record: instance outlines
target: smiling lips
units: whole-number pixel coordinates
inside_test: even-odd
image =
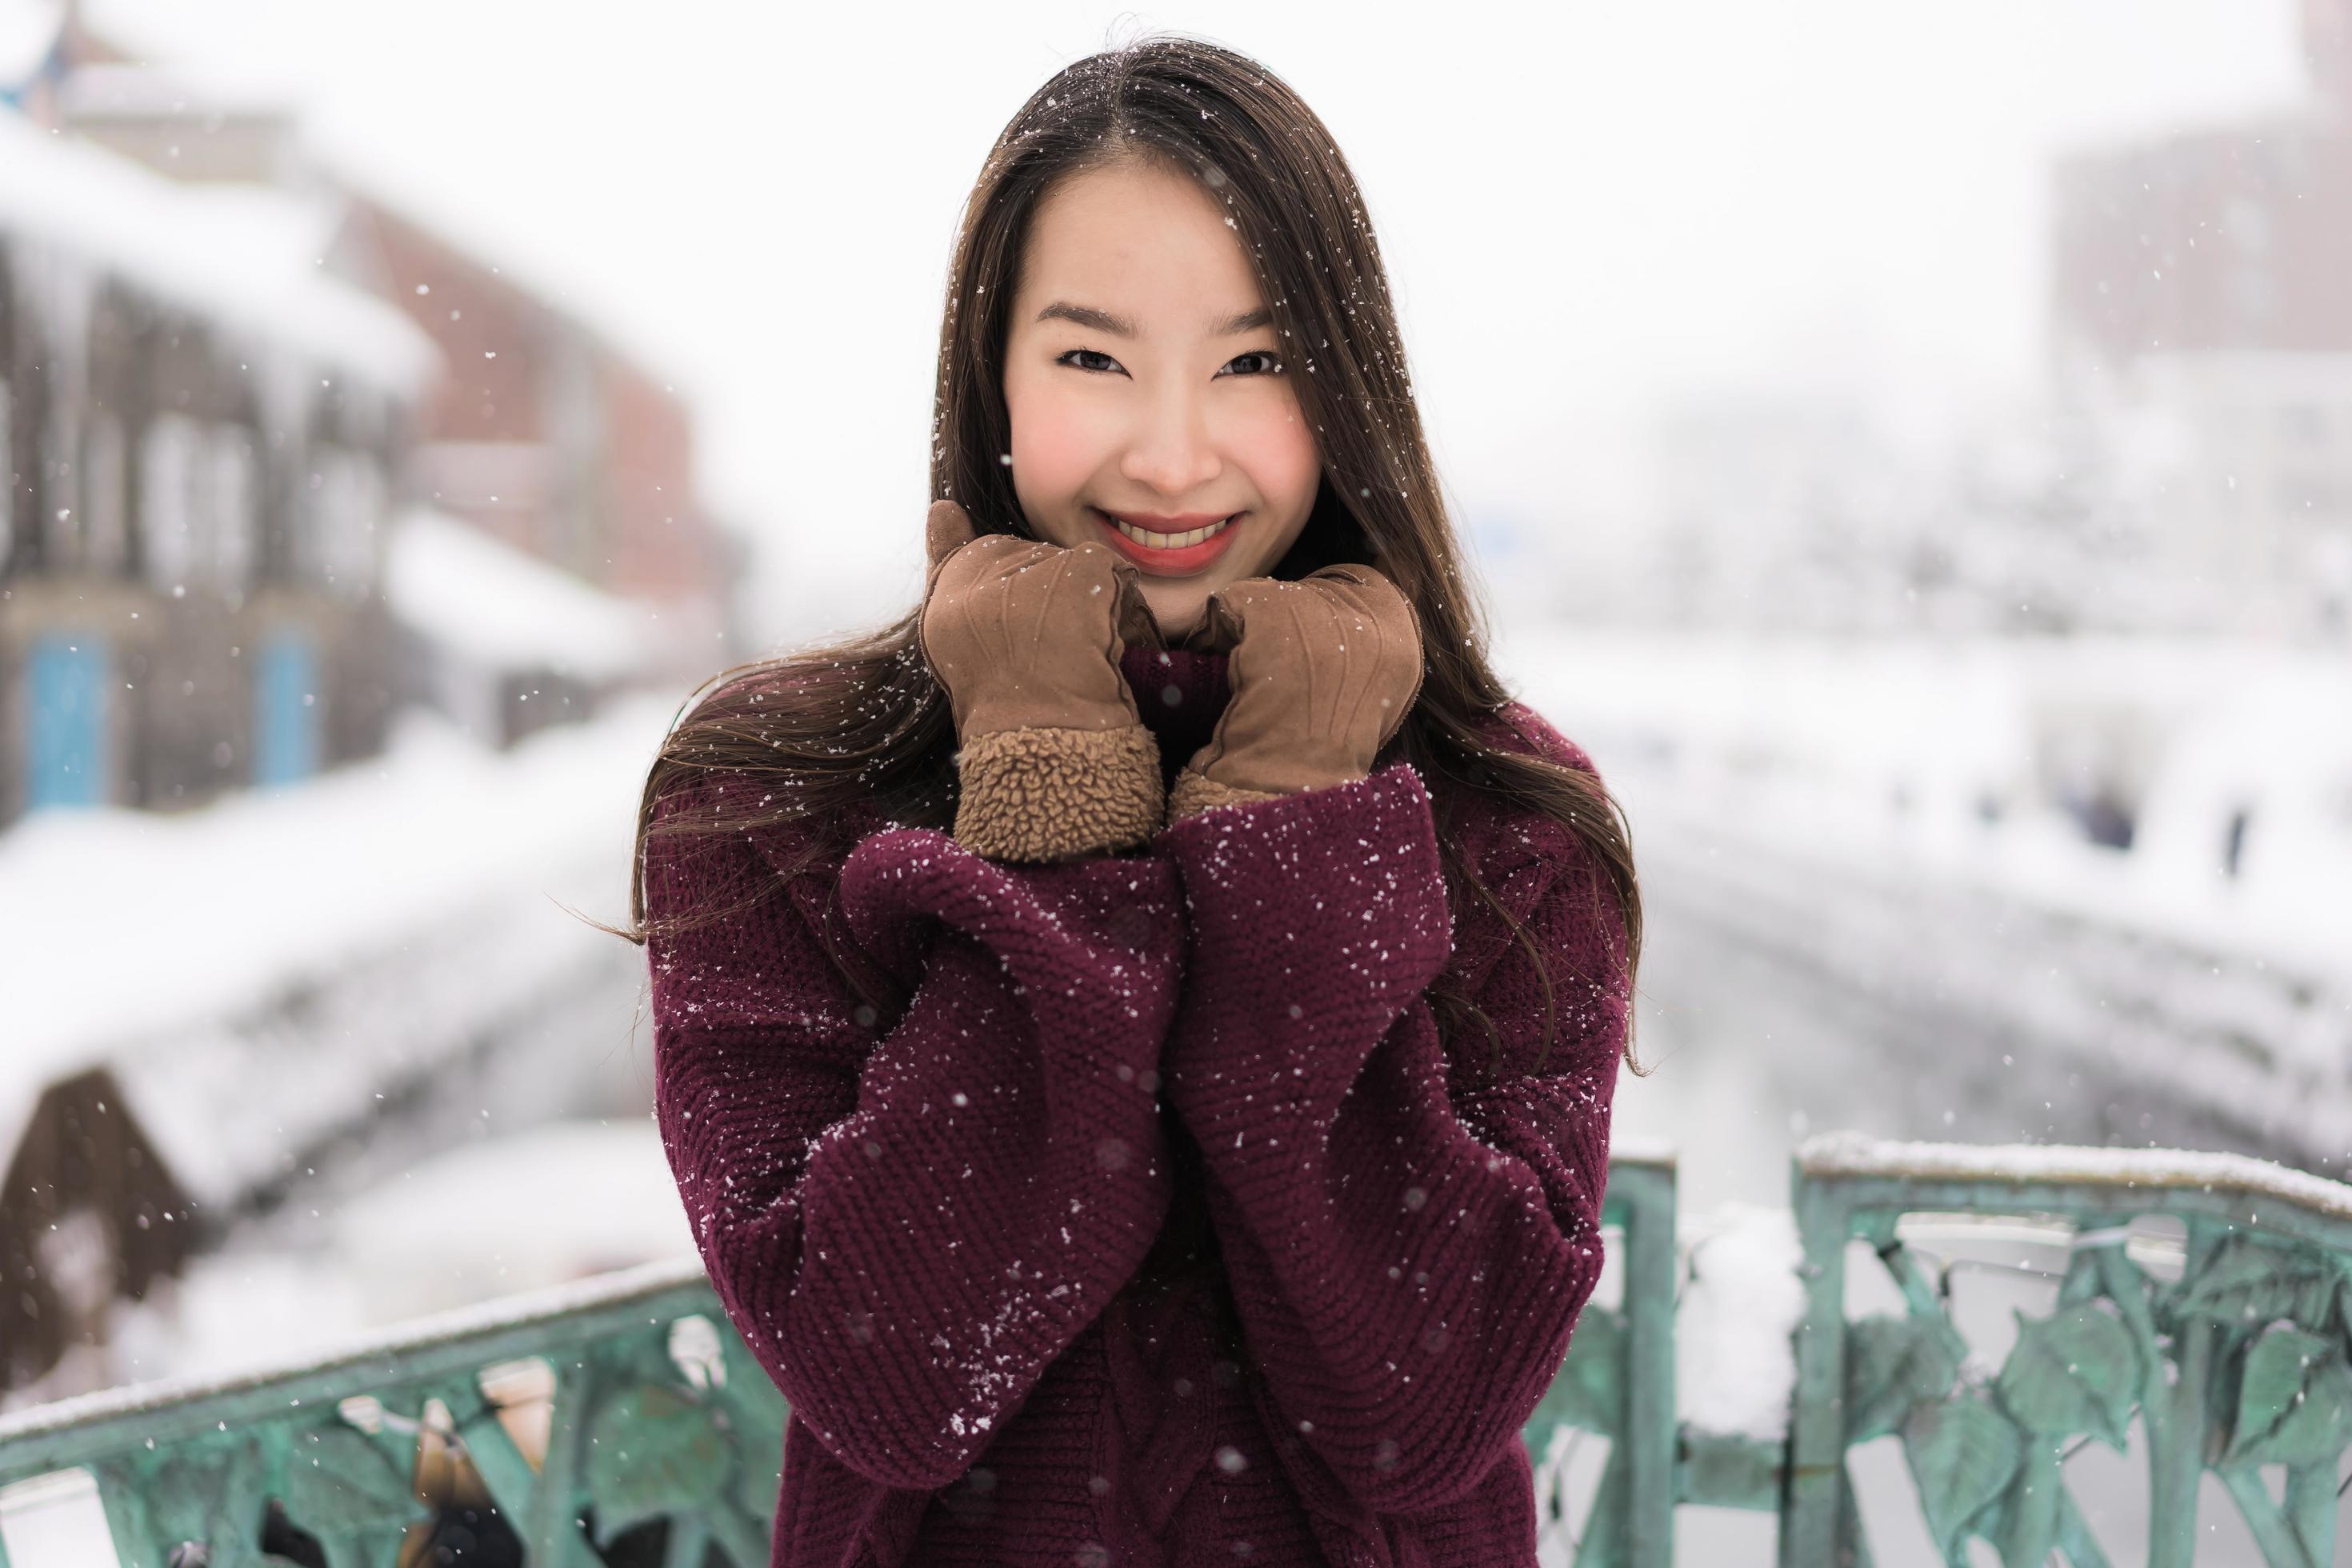
[[[1109,542],[1136,564],[1158,575],[1181,575],[1199,571],[1218,557],[1229,544],[1242,512],[1221,517],[1210,513],[1170,517],[1144,514],[1121,517],[1091,508]]]

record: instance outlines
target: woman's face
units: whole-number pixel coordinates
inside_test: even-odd
[[[1304,528],[1317,493],[1321,465],[1239,237],[1220,204],[1185,174],[1140,159],[1090,170],[1060,182],[1034,213],[1008,333],[1003,383],[1012,426],[1012,473],[1018,500],[1034,532],[1057,545],[1099,542],[1137,564],[1148,606],[1171,643],[1197,626],[1209,595],[1228,583],[1269,574]]]

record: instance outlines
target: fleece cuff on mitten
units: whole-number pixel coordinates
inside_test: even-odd
[[[1223,784],[1189,767],[1180,772],[1168,796],[1168,820],[1171,824],[1215,806],[1251,803],[1282,798],[1276,794]]]
[[[1162,826],[1165,801],[1157,742],[1149,729],[1138,724],[1106,730],[1025,727],[990,732],[968,741],[959,755],[961,790],[953,834],[960,842],[985,858],[1017,861],[1051,861],[1143,845]]]

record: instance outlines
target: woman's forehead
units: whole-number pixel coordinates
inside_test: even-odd
[[[1039,310],[1058,301],[1112,321],[1071,319],[1117,335],[1147,336],[1158,331],[1213,334],[1263,306],[1257,281],[1223,204],[1187,176],[1154,164],[1132,161],[1069,176],[1051,192],[1036,212],[1025,248],[1020,293],[1025,320],[1034,321]]]

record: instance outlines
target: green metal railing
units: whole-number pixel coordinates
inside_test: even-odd
[[[764,1568],[782,1457],[785,1404],[727,1322],[697,1260],[688,1258],[451,1314],[296,1365],[224,1381],[177,1381],[107,1390],[0,1418],[0,1487],[35,1476],[82,1468],[94,1479],[119,1560],[131,1568],[258,1568],[269,1501],[318,1542],[331,1568],[391,1568],[410,1529],[432,1517],[414,1488],[421,1426],[465,1453],[531,1562],[590,1568],[599,1547],[642,1523],[665,1522],[667,1568],[698,1568],[713,1542],[741,1568]],[[514,1438],[488,1392],[536,1365],[544,1373],[546,1436],[536,1462]]]
[[[1673,1156],[1618,1154],[1604,1209],[1622,1290],[1587,1307],[1560,1373],[1523,1434],[1538,1458],[1563,1426],[1605,1437],[1609,1449],[1580,1522],[1564,1519],[1563,1488],[1549,1488],[1546,1523],[1574,1534],[1579,1568],[1667,1568],[1679,1504],[1776,1513],[1782,1568],[1871,1563],[1848,1452],[1883,1438],[1900,1445],[1916,1489],[1916,1524],[1948,1564],[1966,1564],[1972,1537],[1989,1542],[2007,1568],[2103,1568],[2108,1562],[2070,1487],[2067,1460],[2087,1442],[2146,1451],[2150,1568],[2185,1568],[2194,1558],[2202,1478],[2215,1476],[2273,1568],[2320,1568],[2333,1560],[2340,1468],[2352,1438],[2352,1186],[2231,1155],[1889,1143],[1834,1133],[1801,1148],[1791,1174],[1805,1310],[1790,1329],[1796,1363],[1784,1439],[1707,1433],[1675,1418],[1675,1313],[1682,1285]],[[318,1542],[331,1568],[391,1568],[429,1512],[414,1484],[424,1434],[463,1452],[532,1562],[590,1568],[618,1536],[658,1521],[664,1568],[700,1568],[710,1546],[740,1568],[764,1568],[782,1454],[784,1402],[735,1335],[690,1258],[491,1304],[264,1373],[110,1390],[0,1418],[0,1484],[79,1469],[95,1484],[120,1560],[139,1568],[239,1568],[260,1561],[269,1505]],[[2053,1257],[2047,1311],[2015,1316],[2013,1339],[1995,1363],[1963,1331],[1952,1289],[1957,1264],[1927,1242],[1995,1223]],[[544,1443],[519,1444],[499,1392],[538,1367]],[[1902,1310],[1855,1315],[1850,1300],[1867,1283]]]
[[[1610,1438],[1612,1456],[1577,1545],[1578,1568],[1666,1568],[1676,1502],[1777,1512],[1781,1568],[1866,1568],[1872,1561],[1847,1457],[1854,1446],[1891,1437],[1901,1445],[1927,1534],[1945,1563],[1964,1568],[1972,1537],[1990,1543],[2006,1568],[2105,1568],[2109,1562],[2071,1491],[2065,1462],[2087,1442],[2146,1450],[2148,1568],[2188,1568],[2200,1540],[2199,1493],[2206,1472],[2218,1479],[2271,1568],[2323,1568],[2334,1561],[2341,1469],[2352,1438],[2352,1185],[2231,1154],[1897,1143],[1833,1133],[1806,1142],[1793,1160],[1791,1183],[1807,1307],[1793,1331],[1796,1370],[1785,1442],[1680,1429],[1664,1445],[1657,1432],[1675,1402],[1671,1365],[1652,1349],[1674,1308],[1649,1271],[1645,1239],[1673,1228],[1672,1166],[1613,1166],[1607,1222],[1621,1227],[1626,1307],[1588,1306],[1558,1382],[1528,1432],[1532,1444],[1554,1419]],[[1940,1215],[1947,1234],[1999,1222],[2060,1256],[2048,1312],[2016,1316],[2014,1341],[1995,1365],[1964,1334],[1953,1310],[1954,1264],[1922,1245]],[[1854,1259],[1881,1271],[1902,1311],[1852,1316],[1849,1269]]]
[[[2352,1282],[2352,1187],[2240,1156],[2053,1150],[2025,1151],[2029,1163],[1963,1146],[1895,1146],[1846,1136],[1810,1142],[1797,1160],[1795,1206],[1810,1274],[1790,1433],[1791,1474],[1782,1521],[1782,1563],[1867,1563],[1843,1460],[1847,1447],[1885,1432],[1900,1435],[1933,1537],[1949,1563],[1963,1563],[1969,1537],[1985,1538],[2009,1564],[2043,1564],[2054,1549],[2074,1568],[2103,1568],[2107,1560],[2073,1504],[2064,1457],[2084,1437],[2123,1449],[2136,1411],[2145,1430],[2151,1495],[2149,1568],[2187,1568],[2196,1552],[2200,1481],[2207,1469],[2219,1478],[2273,1568],[2323,1568],[2333,1561],[2339,1461],[2352,1438],[2352,1367],[2347,1367],[2346,1290]],[[2014,1345],[1991,1376],[1979,1375],[1948,1310],[1948,1285],[1896,1231],[1902,1215],[1937,1210],[2035,1219],[2065,1237],[2065,1261],[2053,1311],[2021,1322]],[[1847,1321],[1844,1268],[1853,1240],[1871,1247],[1907,1303],[1904,1314]],[[2168,1221],[2182,1237],[2178,1279],[2150,1272],[2156,1247],[2128,1245],[2151,1219]],[[2273,1502],[2262,1479],[2265,1466],[2284,1469],[2284,1502]]]
[[[1619,1306],[1589,1301],[1578,1322],[1563,1368],[1522,1432],[1534,1457],[1541,1458],[1555,1429],[1563,1426],[1606,1436],[1611,1452],[1582,1528],[1581,1558],[1594,1563],[1665,1564],[1672,1559],[1674,1508],[1685,1489],[1679,1478],[1675,1385],[1675,1309],[1678,1282],[1676,1239],[1676,1163],[1670,1152],[1630,1155],[1621,1151],[1612,1158],[1603,1213],[1604,1228],[1616,1230],[1622,1284]]]

